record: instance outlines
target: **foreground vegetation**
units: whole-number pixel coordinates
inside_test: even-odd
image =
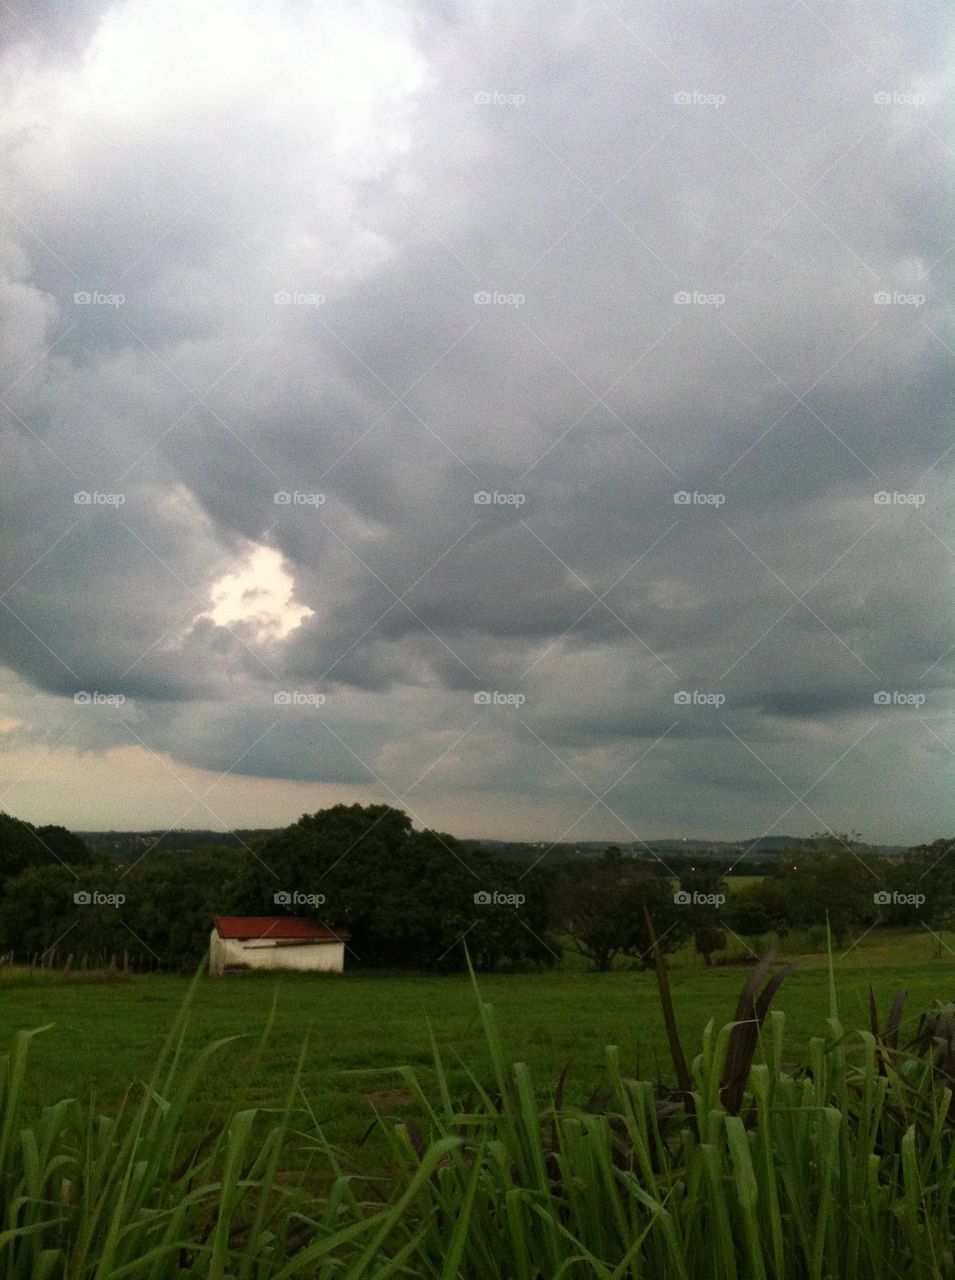
[[[162,1045],[155,1039],[184,983],[170,978],[72,982],[56,975],[8,975],[0,996],[5,1011],[58,1008],[67,1024],[37,1036],[21,1029],[4,1069],[0,1122],[0,1175],[4,1184],[0,1263],[8,1280],[117,1280],[121,1277],[446,1277],[684,1277],[688,1280],[781,1277],[952,1276],[954,1019],[947,1009],[927,1021],[916,1016],[945,985],[950,965],[923,955],[906,1006],[885,996],[892,970],[882,972],[873,1014],[861,948],[829,969],[818,960],[787,976],[758,1040],[755,1027],[769,1009],[768,972],[752,972],[732,1028],[706,1017],[721,1001],[732,1019],[740,969],[674,974],[673,996],[687,1061],[671,1050],[649,974],[571,974],[481,979],[479,994],[459,979],[284,978],[273,1019],[267,1007],[278,984],[264,976],[196,985]],[[336,1138],[310,1060],[380,1068],[345,1077],[376,1129],[366,1145]],[[96,1100],[53,1100],[52,1081],[62,1084],[64,1029],[73,1044],[69,1073],[95,1056],[107,1086]],[[151,1064],[144,1085],[113,1095],[114,1081],[132,1061]],[[311,1045],[293,1044],[287,1006],[304,1007],[295,1030],[311,1025]],[[242,1041],[218,1034],[225,1029],[245,1031]]]

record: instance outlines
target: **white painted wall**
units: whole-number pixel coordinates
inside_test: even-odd
[[[246,940],[222,939],[214,928],[211,932],[209,970],[211,976],[222,976],[226,966],[236,965],[254,969],[274,970],[279,969],[309,971],[344,972],[344,943],[339,941],[276,942],[271,940]]]

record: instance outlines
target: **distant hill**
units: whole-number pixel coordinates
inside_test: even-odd
[[[671,855],[684,854],[696,857],[732,857],[743,853],[771,858],[804,845],[807,838],[784,835],[752,837],[731,841],[691,838],[649,838],[645,841],[618,842],[617,846],[625,853],[640,857],[654,853]],[[548,861],[602,854],[609,847],[614,847],[614,841],[580,841],[572,844],[561,842],[511,842],[483,839],[468,839],[461,842],[467,847],[486,849],[504,858],[538,858],[547,850]],[[891,856],[905,852],[908,846],[896,845],[866,845],[867,851],[878,856]]]
[[[199,847],[207,846],[228,847],[246,846],[271,836],[281,829],[239,829],[229,832],[206,830],[184,830],[177,829],[167,831],[159,830],[144,832],[106,831],[76,833],[92,848],[123,861],[154,848],[165,852],[186,854]]]
[[[239,829],[226,832],[205,829],[137,832],[121,831],[85,831],[76,833],[92,848],[124,862],[139,855],[154,847],[165,852],[185,854],[201,846],[235,847],[252,845],[274,835],[283,828]],[[758,857],[771,859],[805,843],[805,838],[782,835],[752,837],[735,841],[688,838],[649,838],[645,841],[620,842],[618,846],[626,854],[637,857],[688,855],[697,858],[711,857],[732,859],[745,852],[748,858]],[[586,856],[598,856],[615,843],[606,841],[553,842],[547,841],[513,841],[473,838],[460,840],[462,845],[478,850],[484,850],[506,859],[534,861],[546,852],[548,864]],[[878,845],[866,847],[871,854],[890,856],[904,852],[906,846]]]

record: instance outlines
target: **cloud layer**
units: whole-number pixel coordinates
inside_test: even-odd
[[[0,590],[0,656],[8,671],[1,802],[14,813],[78,826],[175,824],[192,791],[216,784],[216,813],[193,813],[192,825],[272,824],[337,797],[402,801],[421,821],[469,834],[557,838],[858,828],[884,842],[932,837],[951,827],[951,439],[947,399],[951,268],[948,19],[941,5],[900,5],[882,15],[813,1],[770,14],[763,5],[359,5],[125,0],[112,4],[15,4],[0,69],[4,203],[0,212],[0,369],[6,578]],[[103,760],[131,785],[103,805]],[[151,763],[158,781],[149,801],[132,784]]]

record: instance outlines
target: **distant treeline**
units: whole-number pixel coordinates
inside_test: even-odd
[[[651,963],[653,934],[665,952],[690,944],[708,961],[732,940],[743,943],[798,930],[832,935],[839,945],[877,924],[949,928],[955,908],[955,879],[949,856],[955,841],[940,840],[890,860],[852,835],[819,835],[789,847],[784,857],[733,853],[722,858],[644,850],[639,857],[617,847],[555,859],[539,845],[532,860],[501,856],[483,844],[466,844],[443,832],[413,830],[408,814],[387,806],[337,805],[273,833],[167,833],[171,838],[204,837],[189,849],[146,839],[118,857],[112,849],[95,848],[61,827],[37,827],[0,813],[0,955],[79,967],[83,959],[129,955],[136,966],[192,969],[204,955],[214,915],[304,915],[350,931],[348,967],[460,969],[467,953],[481,970],[554,965],[566,951],[576,951],[598,968]]]
[[[202,847],[240,848],[276,835],[281,828],[269,829],[239,829],[227,832],[207,830],[169,830],[146,832],[115,831],[78,833],[79,837],[94,851],[105,853],[121,861],[141,856],[145,850],[157,849],[165,852],[188,853]]]
[[[536,862],[544,852],[550,864],[601,855],[610,847],[620,847],[627,856],[645,860],[665,856],[672,866],[673,859],[717,858],[728,864],[741,855],[745,857],[748,874],[770,874],[778,856],[804,846],[805,840],[797,836],[760,836],[740,841],[662,839],[619,844],[606,841],[573,842],[505,841],[482,839],[463,839],[458,842],[461,846],[505,860]],[[166,852],[187,853],[206,846],[238,848],[256,844],[280,834],[282,828],[242,829],[226,832],[202,829],[190,830],[181,829],[140,832],[120,831],[87,831],[76,834],[92,849],[123,861],[140,857],[145,850],[157,849]],[[904,852],[904,846],[866,846],[874,856],[891,856]]]

